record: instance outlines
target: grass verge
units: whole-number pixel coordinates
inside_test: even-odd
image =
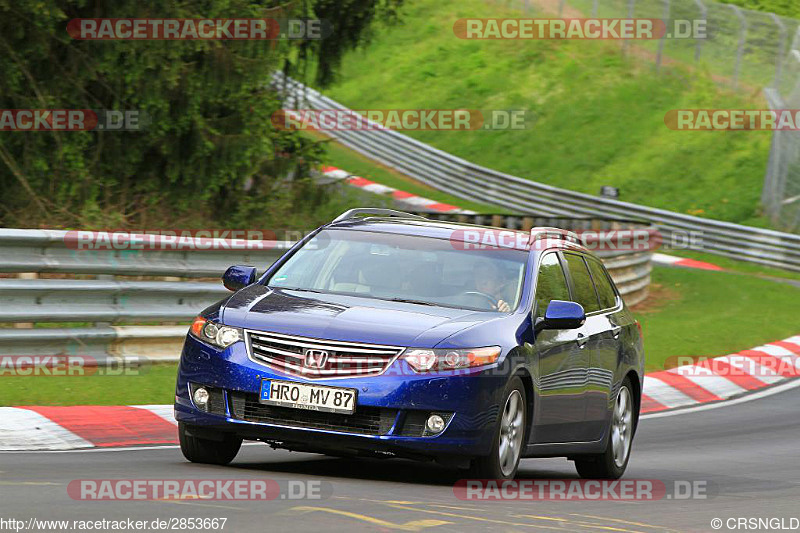
[[[800,324],[797,319],[800,308],[800,288],[739,273],[701,271],[657,266],[653,272],[653,294],[634,314],[642,322],[647,362],[647,371],[663,370],[670,356],[718,356],[736,352],[800,333]]]

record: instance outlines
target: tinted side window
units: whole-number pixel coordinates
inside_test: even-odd
[[[600,307],[595,289],[586,264],[584,260],[581,256],[573,254],[565,254],[569,269],[572,278],[574,293],[574,301],[582,305],[586,313],[598,311]]]
[[[550,300],[560,300],[569,301],[570,298],[569,291],[564,273],[556,253],[550,253],[544,256],[539,267],[535,296],[537,307],[536,317],[543,317]]]
[[[602,309],[613,308],[616,304],[616,294],[613,288],[604,268],[599,261],[592,259],[588,259],[588,262],[598,295]]]

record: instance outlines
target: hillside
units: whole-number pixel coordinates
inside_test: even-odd
[[[663,122],[667,110],[691,108],[765,108],[760,90],[735,94],[715,84],[707,73],[672,65],[656,73],[651,64],[620,53],[619,43],[605,41],[479,41],[457,39],[453,32],[453,22],[459,18],[519,16],[519,12],[485,0],[465,0],[453,5],[430,0],[416,0],[403,7],[401,24],[379,30],[368,48],[346,55],[338,83],[324,92],[352,108],[499,109],[525,109],[532,119],[523,131],[408,131],[413,137],[480,164],[553,185],[594,194],[605,184],[620,187],[622,200],[746,224],[765,225],[757,210],[770,142],[769,132],[694,132],[669,130]]]

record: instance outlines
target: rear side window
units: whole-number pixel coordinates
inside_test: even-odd
[[[611,308],[616,306],[616,294],[609,278],[604,268],[599,261],[589,258],[588,263],[600,302],[601,308],[606,309]]]
[[[586,313],[600,310],[600,306],[588,268],[583,258],[579,255],[571,254],[564,254],[567,261],[573,284],[574,296],[574,301],[582,305]]]
[[[568,287],[564,273],[556,253],[549,253],[543,257],[539,269],[535,295],[537,308],[536,317],[544,317],[547,307],[551,300],[558,300],[569,301],[570,297]]]

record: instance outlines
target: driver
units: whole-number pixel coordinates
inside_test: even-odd
[[[475,265],[473,271],[476,290],[491,297],[497,302],[493,305],[493,309],[502,312],[511,312],[510,305],[506,302],[510,299],[507,293],[507,282],[503,280],[503,277],[497,265],[489,261],[481,261]]]

